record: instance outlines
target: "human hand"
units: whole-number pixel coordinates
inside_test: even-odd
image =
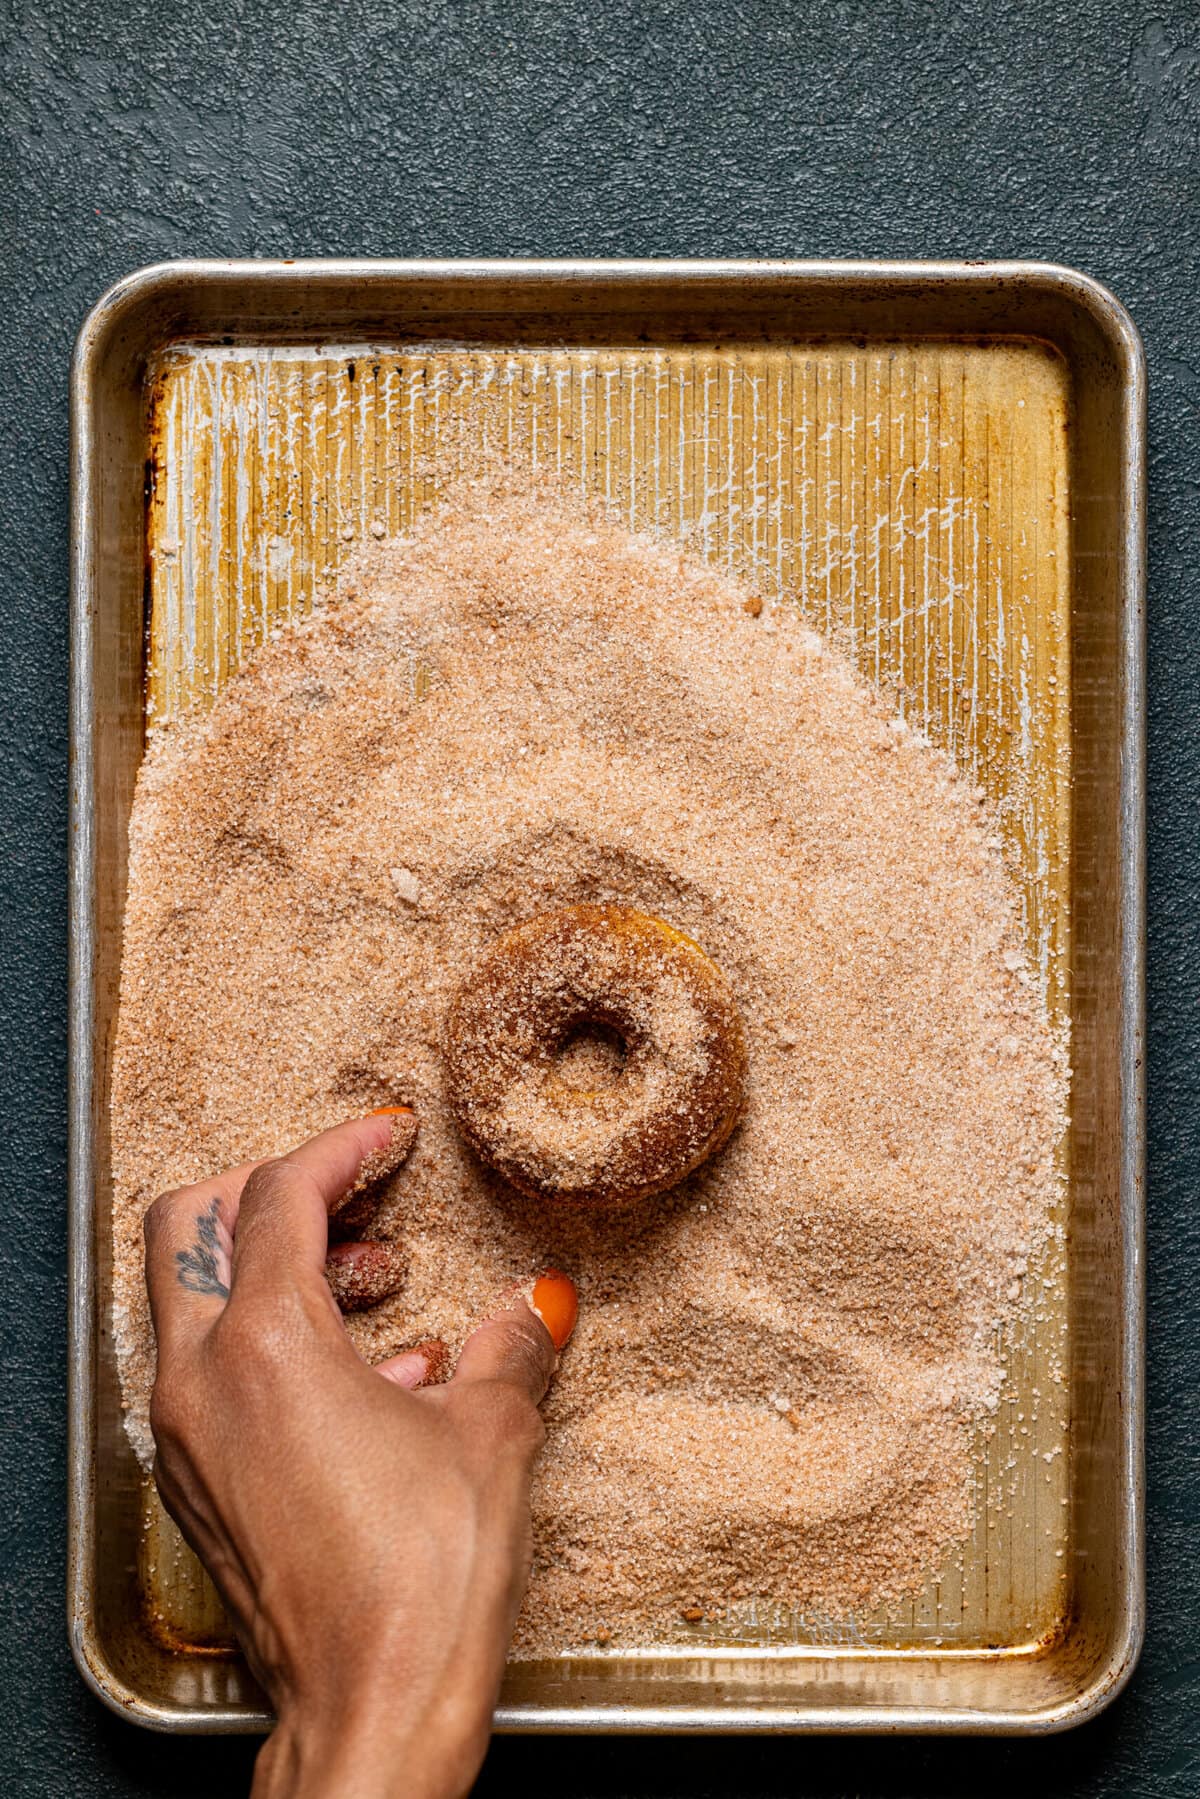
[[[159,1494],[222,1593],[251,1668],[274,1703],[279,1725],[257,1758],[254,1799],[354,1794],[356,1798],[449,1799],[468,1790],[482,1761],[511,1632],[529,1572],[529,1476],[544,1433],[537,1407],[575,1321],[575,1288],[565,1276],[547,1275],[534,1286],[535,1311],[515,1297],[469,1337],[449,1383],[425,1386],[445,1353],[431,1343],[370,1368],[354,1350],[324,1275],[329,1211],[353,1183],[364,1160],[388,1147],[393,1119],[374,1115],[329,1130],[280,1159],[243,1167],[160,1197],[145,1218],[147,1276],[158,1347],[158,1372],[151,1405]],[[194,1278],[198,1260],[212,1278]]]

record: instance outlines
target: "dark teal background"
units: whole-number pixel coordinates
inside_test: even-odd
[[[1200,1794],[1197,1420],[1198,928],[1194,877],[1200,713],[1197,253],[1200,248],[1200,8],[1183,4],[768,0],[482,0],[315,4],[310,0],[154,0],[154,4],[0,0],[3,157],[0,203],[0,504],[0,725],[4,746],[0,856],[3,1362],[0,1383],[0,1792],[20,1795],[239,1794],[248,1786],[251,1743],[153,1738],[114,1720],[89,1698],[72,1670],[64,1637],[64,1175],[67,604],[67,369],[73,337],[88,306],[114,278],[160,257],[210,255],[637,255],[1039,257],[1076,265],[1112,286],[1144,332],[1150,362],[1149,927],[1150,1093],[1149,1638],[1131,1689],[1095,1724],[1042,1741],[505,1741],[495,1746],[479,1790],[574,1795],[1141,1795],[1172,1799]]]

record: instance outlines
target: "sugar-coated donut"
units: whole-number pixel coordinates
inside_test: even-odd
[[[447,1014],[442,1045],[448,1102],[466,1141],[522,1194],[546,1200],[620,1204],[651,1196],[672,1187],[726,1141],[741,1111],[747,1068],[745,1037],[734,996],[724,974],[689,937],[669,924],[624,905],[579,904],[538,916],[502,935],[458,990]],[[579,1087],[563,1077],[562,1052],[576,1032],[597,1025],[618,1036],[624,1063],[609,1084]]]

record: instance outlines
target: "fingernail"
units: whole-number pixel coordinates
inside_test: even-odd
[[[390,1149],[394,1150],[402,1148],[407,1152],[415,1140],[417,1132],[417,1124],[414,1108],[406,1105],[389,1105],[375,1108],[364,1116],[369,1118],[380,1117],[388,1117],[391,1121]]]
[[[415,1135],[415,1116],[413,1107],[404,1105],[374,1107],[366,1116],[371,1117],[388,1117],[393,1121],[391,1126],[392,1142],[396,1142],[411,1135]]]
[[[578,1316],[578,1301],[575,1283],[564,1273],[554,1268],[542,1274],[534,1283],[530,1303],[547,1328],[557,1350],[561,1350],[571,1337]]]

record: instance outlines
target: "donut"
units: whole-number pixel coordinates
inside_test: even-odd
[[[664,921],[620,904],[578,904],[536,916],[502,935],[456,992],[446,1015],[442,1045],[447,1103],[465,1140],[482,1160],[529,1198],[617,1206],[654,1196],[677,1184],[725,1142],[741,1114],[747,1069],[746,1035],[726,976],[691,938]],[[620,1063],[614,1079],[581,1084],[568,1078],[567,1048],[589,1029],[615,1036]]]

